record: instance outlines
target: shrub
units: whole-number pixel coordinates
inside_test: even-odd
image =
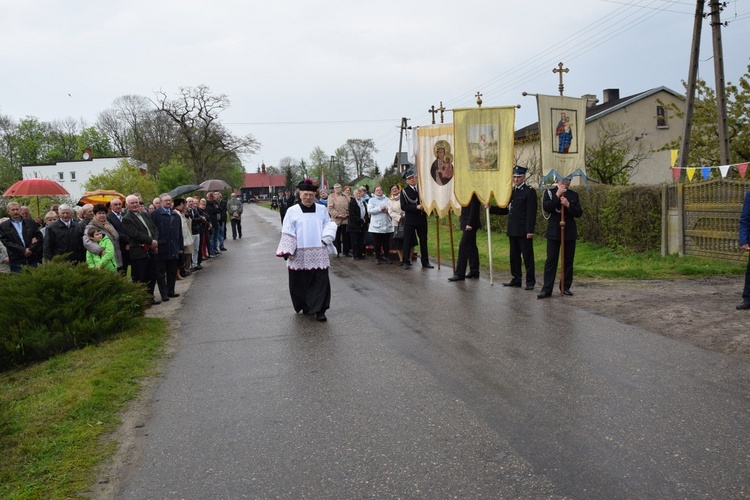
[[[61,352],[101,341],[132,326],[135,318],[143,315],[148,297],[144,287],[133,283],[116,273],[90,268],[86,264],[75,265],[56,259],[37,268],[24,268],[22,274],[0,274],[0,296],[4,297],[0,305],[0,369],[34,360],[42,360]]]
[[[615,186],[593,185],[587,188],[582,186],[574,186],[575,191],[579,194],[584,214],[577,221],[579,238],[585,241],[623,252],[636,252],[659,251],[661,243],[661,186]],[[537,235],[543,237],[547,229],[548,222],[544,217],[542,207],[542,191],[536,189],[538,198],[537,222],[535,231]],[[507,216],[491,216],[491,228],[493,232],[505,234],[507,226]]]

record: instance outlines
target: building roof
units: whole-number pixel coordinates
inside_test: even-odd
[[[266,188],[270,186],[273,187],[283,187],[286,182],[286,176],[283,174],[272,175],[267,173],[245,173],[244,183],[243,187],[248,188]]]
[[[662,86],[618,99],[614,99],[602,104],[589,107],[586,111],[586,123],[590,123],[636,102],[650,97],[662,91],[669,93],[677,97],[683,97],[682,95],[664,86]],[[539,133],[539,123],[536,122],[515,131],[515,140],[521,140],[530,135],[535,135]]]

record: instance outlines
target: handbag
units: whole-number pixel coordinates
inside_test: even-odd
[[[404,237],[404,226],[400,223],[399,223],[394,232],[393,238],[396,239],[403,239]]]

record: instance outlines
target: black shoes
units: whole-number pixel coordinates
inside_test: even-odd
[[[742,301],[744,302],[737,306],[736,305],[736,309],[739,310],[746,310],[750,309],[750,301]]]
[[[501,284],[505,287],[516,287],[520,288],[522,284],[513,282],[509,282],[507,283],[506,283]]]
[[[533,290],[535,286],[536,285],[531,284],[527,284],[525,288],[525,290]]]
[[[465,277],[457,276],[455,275],[449,278],[448,277],[448,281],[453,282],[461,281],[465,281]]]
[[[403,269],[411,269],[412,266],[411,263],[407,262],[404,262],[402,266]]]
[[[227,250],[226,248],[222,246],[219,250],[222,251],[227,251]]]
[[[479,273],[471,273],[467,275],[464,277],[467,279],[479,279],[480,276]]]
[[[545,292],[543,292],[537,295],[538,300],[539,299],[542,299],[547,298],[551,296],[551,293]]]
[[[175,298],[180,296],[180,294],[176,293],[171,293],[167,294],[167,297],[171,298]]]
[[[392,264],[392,260],[390,258],[386,258],[385,261],[386,264]]]
[[[326,317],[325,313],[321,312],[317,313],[316,314],[316,320],[322,322],[327,321],[327,317]]]
[[[569,290],[564,290],[564,292],[563,292],[565,296],[571,296],[575,295]]]
[[[436,267],[428,262],[426,263],[422,263],[422,267],[425,268],[430,269],[434,269],[432,268]]]
[[[161,299],[162,302],[165,302],[170,300],[168,296],[162,296]]]

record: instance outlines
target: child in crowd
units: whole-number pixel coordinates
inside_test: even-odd
[[[89,251],[86,252],[86,259],[89,267],[110,270],[117,273],[117,267],[113,245],[110,239],[97,228],[90,225],[87,229],[87,234],[89,238],[103,248],[104,250],[101,256],[95,254]]]

